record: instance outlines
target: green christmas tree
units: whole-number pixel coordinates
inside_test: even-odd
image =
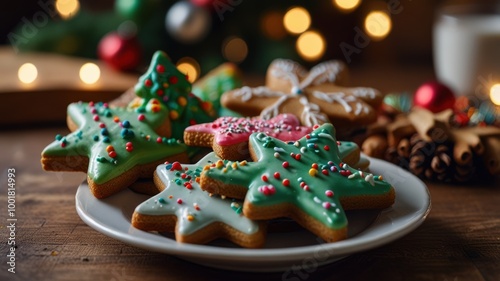
[[[144,110],[143,106],[147,104],[152,99],[158,99],[168,108],[170,121],[172,126],[172,137],[182,139],[184,130],[188,126],[201,123],[205,123],[213,121],[217,116],[211,103],[200,99],[191,92],[192,87],[190,82],[188,81],[187,76],[180,72],[165,53],[161,51],[157,51],[153,56],[152,61],[146,73],[140,77],[138,82],[135,87],[135,94],[143,99],[142,104],[138,110]]]

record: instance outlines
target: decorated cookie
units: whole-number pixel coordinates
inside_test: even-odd
[[[263,119],[269,119],[281,113],[291,113],[300,116],[301,123],[306,126],[312,126],[316,124],[333,123],[337,128],[338,133],[343,137],[353,131],[374,122],[376,118],[376,112],[374,108],[379,106],[382,101],[382,95],[375,89],[362,87],[348,88],[339,86],[345,75],[345,65],[336,61],[328,61],[313,67],[309,73],[297,63],[289,60],[277,59],[271,63],[267,73],[266,86],[253,88],[245,87],[225,93],[221,100],[222,105],[246,116],[260,115]]]
[[[218,116],[214,110],[211,102],[203,101],[191,92],[191,84],[187,79],[186,75],[182,74],[170,60],[168,56],[163,52],[157,51],[153,57],[149,68],[145,74],[141,77],[135,87],[135,94],[142,99],[138,101],[132,101],[131,107],[137,107],[139,111],[143,111],[149,100],[154,99],[160,100],[162,104],[166,106],[169,112],[168,117],[172,128],[171,133],[172,138],[182,139],[184,130],[188,126],[201,123],[205,123],[213,121]]]
[[[237,66],[232,63],[224,63],[209,72],[193,84],[192,92],[203,100],[211,102],[215,111],[218,112],[219,116],[239,116],[238,114],[221,106],[220,99],[223,93],[238,88],[242,86],[242,79],[241,74]]]
[[[267,134],[283,141],[294,141],[299,139],[306,134],[311,132],[311,127],[300,126],[299,120],[293,114],[281,114],[268,120],[263,120],[259,117],[248,118],[242,117],[221,117],[213,122],[209,123],[194,125],[187,128],[184,133],[184,142],[190,146],[197,146],[212,147],[216,154],[223,159],[232,160],[242,160],[248,158],[249,154],[248,147],[248,140],[250,135],[255,132],[263,132]]]
[[[187,161],[186,146],[175,139],[165,137],[168,132],[169,125],[167,116],[168,110],[155,99],[151,99],[141,112],[124,108],[110,108],[106,103],[82,102],[70,104],[68,108],[68,126],[72,132],[66,136],[57,135],[55,141],[44,149],[41,156],[41,162],[44,169],[51,171],[81,171],[86,172],[90,189],[97,198],[107,197],[128,186],[140,178],[151,177],[156,166],[167,161]]]
[[[367,158],[361,155],[361,151],[357,144],[353,142],[345,141],[338,141],[339,157],[341,158],[342,162],[357,170],[368,171],[370,160]],[[135,182],[129,188],[132,190],[142,194],[146,194],[152,196],[158,194],[160,191],[153,181],[151,177],[147,179],[141,179]],[[205,157],[197,163],[199,165],[210,164],[208,163],[202,162],[206,159],[213,159]],[[271,221],[271,225],[268,227],[272,227],[277,224],[276,221]],[[216,158],[217,161],[222,158]],[[246,147],[247,152],[249,147]],[[215,152],[210,152],[211,154]]]
[[[193,165],[186,165],[176,162],[158,166],[155,173],[154,180],[158,188],[162,190],[159,194],[144,202],[136,208],[132,218],[132,225],[137,228],[148,231],[170,232],[174,231],[177,242],[201,244],[207,243],[217,238],[224,238],[244,247],[253,248],[262,246],[265,238],[265,225],[251,220],[242,215],[242,203],[228,198],[223,199],[219,196],[210,194],[202,190],[199,185],[199,179],[203,166],[218,159],[214,153],[210,153],[198,163]]]
[[[393,205],[395,194],[393,187],[379,176],[354,169],[341,162],[333,125],[328,123],[318,127],[311,133],[291,144],[284,143],[263,133],[253,133],[250,138],[250,153],[254,162],[223,162],[219,161],[212,165],[206,166],[201,178],[201,188],[207,191],[236,198],[245,198],[243,212],[246,217],[256,220],[269,219],[280,217],[291,217],[304,227],[328,242],[337,241],[347,237],[347,219],[343,210],[377,208],[385,208]]]

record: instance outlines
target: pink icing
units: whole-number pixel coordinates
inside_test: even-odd
[[[259,117],[220,117],[213,122],[189,126],[185,131],[192,132],[196,132],[214,134],[214,141],[219,145],[224,146],[237,144],[243,142],[248,141],[251,134],[255,132],[262,132],[268,135],[283,141],[294,141],[299,139],[312,131],[311,127],[300,126],[300,122],[296,116],[289,114],[280,114],[275,117],[268,120],[264,120]]]

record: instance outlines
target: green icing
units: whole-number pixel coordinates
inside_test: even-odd
[[[142,98],[143,102],[139,109],[140,111],[144,110],[144,106],[152,99],[158,99],[166,106],[170,113],[169,116],[171,122],[173,138],[182,139],[185,128],[191,125],[202,123],[207,123],[213,121],[217,116],[214,111],[210,102],[205,102],[191,93],[192,86],[184,74],[179,71],[164,52],[157,51],[153,56],[150,66],[146,73],[140,77],[138,82],[135,86],[136,95]]]
[[[110,108],[104,103],[73,103],[68,106],[68,115],[79,128],[75,131],[66,136],[56,136],[56,140],[45,148],[42,153],[43,156],[84,156],[89,158],[88,175],[97,184],[102,184],[116,177],[138,165],[145,164],[161,160],[167,157],[185,152],[187,147],[174,139],[159,136],[155,131],[165,120],[168,111],[155,100],[151,100],[141,113],[134,110],[123,108]],[[110,144],[113,148],[115,156],[107,150]]]
[[[209,77],[193,85],[192,92],[203,100],[209,101],[213,104],[214,110],[219,113],[219,116],[240,116],[239,114],[221,106],[220,99],[223,93],[238,88],[242,87],[242,80],[235,66],[231,64],[224,64],[219,68],[209,73]]]
[[[244,164],[240,163],[235,168],[232,162],[228,162],[222,167],[209,169],[202,175],[228,183],[249,187],[245,200],[256,206],[266,206],[283,203],[291,203],[299,208],[331,229],[338,229],[347,226],[347,220],[340,203],[340,198],[353,196],[387,194],[391,189],[391,185],[381,179],[381,177],[354,169],[341,162],[334,129],[331,124],[324,124],[295,143],[285,143],[261,133],[255,133],[250,136],[250,144],[259,161]],[[279,178],[274,177],[275,172],[279,173]],[[311,168],[317,163],[317,169]],[[267,176],[267,182],[263,178]]]
[[[159,165],[156,170],[156,175],[166,187],[163,191],[138,206],[135,210],[137,213],[156,216],[167,215],[175,215],[177,218],[176,232],[185,235],[191,234],[202,229],[213,222],[221,222],[245,234],[251,234],[259,231],[258,224],[241,215],[241,209],[242,203],[228,199],[223,199],[219,196],[209,194],[201,189],[197,179],[200,175],[204,166],[220,159],[212,152],[206,156],[197,163],[192,165],[187,165],[176,162],[164,165]]]

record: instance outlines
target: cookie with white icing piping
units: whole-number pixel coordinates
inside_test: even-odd
[[[221,100],[222,105],[245,116],[251,116],[260,115],[264,119],[269,119],[281,113],[291,113],[299,116],[302,124],[306,126],[312,126],[316,124],[331,123],[335,126],[340,137],[348,136],[353,130],[362,128],[376,121],[376,109],[381,103],[383,98],[380,92],[373,88],[361,87],[345,87],[339,86],[345,79],[346,66],[338,61],[329,61],[318,64],[308,72],[300,65],[294,61],[282,59],[275,59],[268,68],[266,79],[266,85],[254,88],[244,87],[225,93]]]
[[[217,195],[212,195],[202,190],[199,185],[199,177],[203,169],[204,164],[218,159],[214,153],[210,153],[197,164],[191,165],[186,165],[176,162],[157,166],[153,180],[161,192],[141,204],[136,208],[132,218],[132,225],[139,229],[147,231],[170,232],[174,231],[177,242],[186,243],[205,244],[217,238],[223,238],[231,241],[243,247],[252,248],[262,247],[265,240],[265,223],[253,221],[243,216],[241,202],[229,198],[223,199]]]

